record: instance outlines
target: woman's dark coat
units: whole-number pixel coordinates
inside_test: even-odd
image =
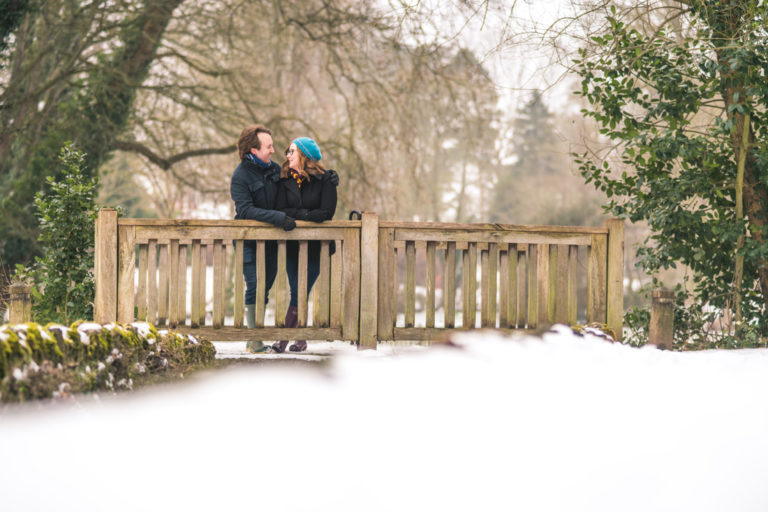
[[[329,174],[330,170],[323,174],[311,176],[310,180],[304,180],[300,190],[296,181],[290,177],[280,179],[276,204],[276,208],[296,220],[319,222],[332,219],[337,205],[337,186],[332,183],[332,179]],[[309,241],[309,258],[319,258],[320,248],[320,243],[316,241]],[[331,241],[330,248],[331,255],[335,252],[335,243]]]

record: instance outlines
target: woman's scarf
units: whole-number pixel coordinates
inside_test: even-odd
[[[298,188],[301,189],[303,181],[306,179],[303,175],[296,171],[292,169],[289,169],[290,176],[294,179],[297,183]]]

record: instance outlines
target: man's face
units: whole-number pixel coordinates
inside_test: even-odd
[[[257,134],[260,142],[261,149],[251,148],[251,153],[264,162],[269,162],[271,159],[271,155],[275,152],[274,150],[272,137],[268,134],[262,132]]]

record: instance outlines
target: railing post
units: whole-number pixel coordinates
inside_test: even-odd
[[[114,322],[117,318],[117,283],[118,275],[117,210],[110,208],[105,208],[100,210],[95,223],[94,256],[94,278],[95,284],[94,321],[98,323]]]
[[[650,319],[649,336],[649,344],[654,345],[661,349],[671,349],[673,345],[674,329],[674,293],[670,290],[663,288],[657,288],[652,291],[651,315]]]
[[[10,285],[10,297],[9,320],[9,324],[17,324],[26,323],[31,321],[31,299],[30,295],[31,287],[26,284],[17,282]]]
[[[607,281],[606,286],[607,292],[606,315],[606,322],[609,328],[614,331],[617,341],[622,339],[623,323],[623,280],[624,258],[624,224],[623,220],[615,218],[606,220],[605,225],[608,229],[607,268]]]
[[[360,267],[360,306],[359,349],[376,349],[378,324],[377,318],[378,308],[378,268],[379,222],[377,214],[370,212],[365,212],[362,216],[360,243],[361,262]]]

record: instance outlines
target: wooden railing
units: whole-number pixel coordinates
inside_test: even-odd
[[[601,228],[395,222],[380,221],[375,213],[365,213],[360,221],[299,222],[295,230],[288,232],[257,221],[118,219],[115,210],[104,209],[96,221],[95,277],[96,281],[95,320],[99,322],[144,320],[184,332],[194,332],[214,340],[278,339],[355,340],[363,348],[375,348],[378,340],[434,340],[453,330],[485,327],[505,330],[534,329],[557,322],[574,324],[579,321],[606,323],[620,336],[622,327],[623,223],[612,218]],[[278,248],[278,272],[268,310],[257,300],[256,329],[244,329],[243,240],[257,240],[257,297],[264,297],[265,253],[266,240],[275,240]],[[299,327],[285,329],[283,319],[289,298],[285,273],[287,240],[299,240]],[[320,275],[309,299],[306,293],[306,262],[309,240],[321,241]],[[416,295],[423,290],[424,305],[417,319]],[[330,256],[330,242],[335,242],[336,252]],[[480,262],[479,299],[477,273]]]

